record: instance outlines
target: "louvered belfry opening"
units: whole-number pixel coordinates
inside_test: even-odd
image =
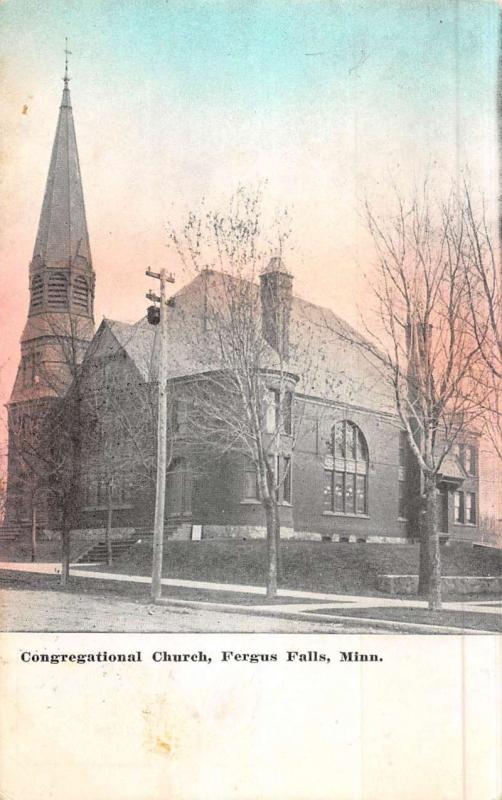
[[[64,310],[68,308],[68,277],[63,271],[54,271],[49,274],[47,294],[48,304],[49,308],[60,310]]]
[[[75,277],[73,285],[73,292],[72,292],[74,308],[79,311],[87,312],[89,304],[89,289],[87,281],[84,277],[79,275]]]
[[[42,276],[40,274],[36,274],[33,278],[31,284],[31,301],[30,306],[31,310],[36,310],[42,308],[43,304],[43,289],[44,289]]]

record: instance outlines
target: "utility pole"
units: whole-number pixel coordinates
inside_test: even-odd
[[[148,308],[148,321],[152,324],[160,324],[160,344],[158,370],[158,414],[157,437],[157,464],[155,510],[153,542],[153,552],[151,594],[154,603],[161,598],[161,590],[164,526],[166,477],[167,437],[167,315],[166,282],[174,283],[174,278],[163,269],[158,274],[147,268],[146,275],[160,281],[160,297],[150,292],[145,296],[150,300],[160,305]]]

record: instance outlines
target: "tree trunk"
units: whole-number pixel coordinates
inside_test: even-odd
[[[275,548],[277,563],[277,579],[279,583],[283,577],[283,561],[282,556],[280,535],[281,533],[281,527],[279,507],[275,503],[275,523],[274,528],[275,544]]]
[[[421,597],[428,597],[430,589],[431,571],[430,552],[429,531],[426,522],[426,499],[422,497],[422,505],[420,525],[419,563],[419,571],[418,594]]]
[[[37,554],[36,552],[37,544],[37,510],[35,502],[32,507],[31,530],[31,562],[35,562]]]
[[[427,531],[428,551],[428,563],[429,585],[428,597],[430,610],[441,610],[441,565],[437,511],[437,493],[436,480],[435,476],[430,475],[425,477],[425,482],[424,491],[426,508],[425,513],[425,527]]]
[[[418,522],[420,539],[419,550],[419,571],[418,594],[421,597],[428,597],[430,591],[431,571],[430,548],[430,528],[428,522],[428,505],[426,486],[426,479],[422,472],[421,478],[422,482],[422,490],[420,496],[419,518]]]
[[[107,488],[107,512],[106,535],[107,562],[107,566],[112,566],[113,560],[113,554],[111,537],[112,521],[113,514],[112,491],[110,483]]]
[[[278,564],[277,533],[276,529],[277,525],[277,515],[273,500],[270,498],[264,503],[265,509],[267,536],[267,543],[268,565],[266,594],[268,598],[274,598],[277,594],[278,572]]]
[[[62,544],[61,585],[66,587],[68,585],[70,572],[70,550],[71,538],[70,529],[65,525],[62,532]]]

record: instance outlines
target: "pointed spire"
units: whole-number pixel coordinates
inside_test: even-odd
[[[71,267],[75,265],[91,268],[91,258],[79,162],[75,131],[70,97],[68,69],[68,43],[66,39],[64,86],[42,208],[33,256],[32,268],[46,265],[52,267]]]
[[[62,102],[62,107],[67,107],[71,108],[71,103],[69,91],[69,83],[70,79],[68,73],[68,56],[72,54],[68,47],[68,38],[65,38],[65,71],[63,79],[64,85],[63,95]]]

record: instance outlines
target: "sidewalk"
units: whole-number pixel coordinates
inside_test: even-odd
[[[278,597],[286,598],[284,603],[262,604],[250,604],[221,602],[217,598],[220,592],[264,597],[266,593],[265,587],[167,578],[162,578],[162,586],[215,592],[215,599],[210,601],[170,598],[162,598],[162,605],[181,606],[196,608],[212,608],[217,610],[265,615],[315,619],[327,622],[346,620],[353,622],[377,623],[383,627],[407,629],[411,632],[429,630],[436,632],[455,633],[474,632],[487,633],[491,632],[453,625],[433,624],[419,622],[344,615],[339,613],[344,609],[352,611],[383,609],[407,609],[428,610],[428,601],[368,596],[363,596],[282,589],[278,589]],[[491,598],[485,601],[479,600],[456,602],[443,602],[442,612],[457,612],[482,615],[502,615],[502,601]],[[151,577],[101,572],[85,569],[70,567],[71,577],[96,580],[146,584],[151,584]],[[52,575],[60,574],[60,565],[51,563],[0,562],[0,570],[16,571]],[[286,602],[294,598],[296,602]],[[329,614],[330,610],[337,613]]]

